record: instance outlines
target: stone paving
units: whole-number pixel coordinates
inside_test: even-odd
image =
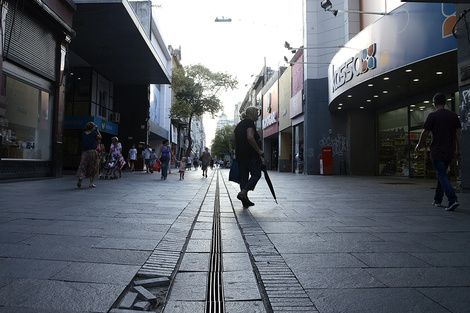
[[[431,206],[434,181],[383,177],[309,176],[270,172],[279,204],[274,203],[263,177],[249,197],[257,205],[245,210],[236,198],[238,186],[227,179],[228,170],[211,171],[208,180],[200,177],[201,171],[187,171],[185,181],[178,181],[179,174],[170,174],[168,180],[162,181],[157,173],[126,172],[120,180],[97,180],[97,188],[77,188],[75,178],[69,174],[62,178],[0,183],[0,312],[63,312],[135,312],[139,308],[126,309],[118,307],[129,292],[135,293],[140,307],[157,312],[204,312],[205,306],[214,205],[219,204],[222,242],[223,286],[226,312],[469,312],[470,297],[470,195],[458,194],[461,206],[454,212]],[[146,288],[135,288],[139,282],[156,277],[169,278],[165,302],[150,308],[142,298]]]

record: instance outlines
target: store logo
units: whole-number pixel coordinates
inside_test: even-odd
[[[376,68],[377,67],[376,52],[376,43],[374,43],[367,48],[361,51],[353,57],[352,57],[342,64],[339,68],[335,68],[334,65],[332,66],[333,78],[333,92],[350,81],[354,78]]]
[[[264,119],[263,118],[262,125],[263,129],[265,129],[274,124],[278,121],[276,120],[277,116],[277,112],[275,111],[270,114]]]

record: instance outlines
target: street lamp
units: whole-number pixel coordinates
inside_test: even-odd
[[[361,50],[363,49],[359,49],[342,45],[336,46],[325,46],[307,47],[301,47],[295,48],[291,47],[289,43],[286,40],[284,46],[284,47],[291,51],[292,53],[296,53],[298,49],[299,50],[318,49],[335,49],[346,48],[356,50]]]
[[[285,56],[284,55],[284,60],[287,64],[288,62],[291,67],[294,64],[308,64],[325,65],[329,65],[330,63],[311,62],[297,62],[289,61],[287,57]]]
[[[386,15],[389,13],[379,12],[369,12],[365,11],[347,10],[337,10],[332,8],[333,5],[332,4],[330,0],[323,0],[321,3],[321,7],[326,11],[330,11],[336,17],[338,12],[352,13],[365,14],[382,15]]]

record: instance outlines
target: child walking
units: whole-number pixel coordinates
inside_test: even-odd
[[[185,157],[184,156],[180,162],[179,160],[179,166],[180,180],[184,180],[184,175],[186,166],[187,158]]]

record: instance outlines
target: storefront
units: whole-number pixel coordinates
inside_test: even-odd
[[[74,31],[69,26],[74,9],[73,3],[68,1],[55,1],[53,5],[55,12],[47,7],[48,1],[42,6],[35,3],[26,1],[19,6],[15,1],[4,1],[1,5],[1,15],[4,26],[2,40],[2,53],[0,87],[0,136],[1,140],[0,163],[0,179],[53,176],[60,176],[61,162],[59,157],[62,143],[63,101],[63,67],[68,43]]]
[[[110,146],[111,138],[118,135],[119,126],[116,124],[95,116],[65,116],[64,133],[64,169],[71,170],[76,170],[80,164],[81,154],[81,134],[85,129],[86,124],[91,121],[95,123],[98,126],[103,139],[102,141],[105,145],[106,151],[109,152]],[[124,156],[128,155],[123,150]]]
[[[279,159],[278,163],[280,172],[292,172],[293,165],[292,162],[292,131],[290,115],[290,101],[292,93],[292,67],[289,67],[284,71],[279,79],[279,150]]]
[[[291,120],[292,130],[292,138],[293,172],[301,175],[304,171],[304,88],[304,68],[302,64],[304,60],[303,55],[303,50],[299,49],[296,53],[291,61],[295,62],[292,66],[292,97],[289,104],[289,116]]]
[[[429,114],[435,110],[431,100],[426,100],[422,102],[411,104],[405,107],[378,114],[378,162],[379,166],[378,175],[411,177],[414,178],[432,178],[436,176],[431,162],[429,149],[430,137],[428,139],[427,147],[416,152],[415,147],[418,142],[424,122]],[[458,99],[458,92],[447,95],[448,102],[445,108],[459,114]],[[453,163],[451,167],[451,175],[455,175],[455,169],[457,164]]]
[[[266,94],[263,97],[263,110],[262,115],[263,117],[262,124],[264,144],[265,160],[267,168],[273,170],[278,170],[279,144],[279,124],[278,120],[279,116],[279,96],[278,98],[279,88],[277,80],[268,90]]]
[[[456,40],[452,35],[451,29],[455,20],[455,4],[407,3],[380,19],[363,30],[345,45],[334,57],[329,68],[329,109],[334,114],[346,115],[350,127],[348,140],[351,144],[366,140],[371,142],[367,151],[376,155],[375,164],[365,165],[364,150],[351,148],[349,159],[352,174],[368,166],[370,174],[409,177],[435,177],[430,161],[428,148],[416,153],[414,148],[422,131],[422,127],[429,113],[433,111],[432,96],[439,91],[448,95],[447,108],[458,113],[458,96]],[[368,131],[356,132],[351,128],[360,126]],[[362,138],[354,137],[357,132]]]

